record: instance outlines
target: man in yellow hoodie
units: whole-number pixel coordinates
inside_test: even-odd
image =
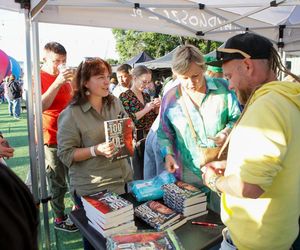
[[[277,52],[270,41],[264,37],[249,33],[235,35],[227,41],[225,47],[217,51],[218,61],[209,63],[210,65],[223,67],[224,76],[228,79],[230,84],[229,88],[235,90],[240,102],[244,107],[243,113],[231,133],[227,161],[220,161],[209,163],[203,169],[203,178],[207,186],[214,191],[222,193],[221,204],[221,213],[222,221],[227,227],[223,232],[224,239],[221,245],[221,249],[282,250],[289,250],[299,233],[298,221],[300,213],[300,88],[299,79],[284,68]],[[292,75],[298,82],[281,82],[277,80],[277,75],[282,72]]]

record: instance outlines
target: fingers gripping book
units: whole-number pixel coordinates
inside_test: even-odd
[[[105,133],[105,137],[107,142],[114,142],[115,146],[115,152],[112,161],[118,160],[131,156],[133,156],[134,147],[133,146],[133,127],[134,127],[133,123],[131,119],[127,117],[128,118],[123,118],[119,119],[104,121]]]

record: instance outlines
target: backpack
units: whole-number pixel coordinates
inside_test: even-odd
[[[0,95],[1,97],[4,93],[4,83],[1,83],[0,86]]]
[[[16,81],[12,81],[8,83],[8,84],[7,92],[9,99],[13,99],[13,100],[21,97],[22,95],[22,88],[19,83],[19,82]]]

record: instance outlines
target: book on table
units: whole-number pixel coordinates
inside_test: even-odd
[[[205,201],[188,206],[185,206],[181,203],[180,203],[168,198],[169,197],[165,197],[164,202],[165,205],[173,209],[177,212],[181,213],[185,216],[192,214],[196,212],[201,212],[206,210],[207,208],[207,203],[205,198]]]
[[[204,192],[192,185],[181,181],[176,181],[175,183],[167,184],[163,185],[162,187],[164,191],[163,199],[165,204],[177,212],[182,213],[188,219],[190,219],[198,214],[200,216],[203,212],[207,211],[207,198]]]
[[[116,216],[110,218],[104,219],[103,218],[99,216],[95,216],[95,214],[89,210],[86,210],[85,209],[87,218],[91,221],[95,221],[100,226],[104,229],[107,229],[118,226],[127,222],[130,220],[134,220],[134,214],[133,210],[128,211]]]
[[[205,211],[194,213],[196,214],[193,214],[186,216],[186,219],[189,220],[200,217],[201,216],[208,214],[208,210],[205,210]]]
[[[106,190],[94,194],[83,196],[81,198],[85,212],[89,222],[87,223],[105,237],[122,230],[136,230],[134,223],[134,214],[133,207],[132,203],[123,198],[117,194]]]
[[[152,232],[148,232],[144,231],[140,232],[116,234],[108,237],[106,245],[108,250],[126,249],[127,250],[143,250],[147,249],[151,250],[164,249],[180,250],[184,249],[178,238],[175,233],[171,230],[165,230],[167,231]]]
[[[163,204],[157,201],[149,201],[147,202],[142,204],[138,206],[134,209],[134,214],[152,227],[156,229],[157,230],[163,230],[173,223],[173,224],[180,219],[181,215],[181,214],[176,212]]]
[[[187,217],[186,217],[182,215],[178,218],[178,219],[167,226],[164,230],[175,230],[183,225],[188,221]]]
[[[99,224],[96,221],[88,220],[88,224],[94,228],[97,231],[105,238],[113,234],[119,233],[121,232],[130,231],[135,232],[137,229],[136,225],[135,227],[135,222],[132,220],[114,227],[109,228],[105,229]]]
[[[112,161],[123,159],[127,157],[133,156],[134,149],[133,144],[133,127],[134,127],[133,123],[131,119],[127,117],[128,118],[123,118],[111,120],[104,121],[105,135],[106,142],[114,142],[115,146],[115,152],[112,158]]]
[[[181,205],[187,206],[201,202],[206,201],[206,194],[196,187],[190,184],[180,181],[175,181],[177,182],[163,185],[164,194],[180,203],[184,203]]]
[[[81,198],[85,211],[89,211],[92,215],[94,213],[95,215],[100,217],[105,220],[129,211],[133,209],[133,204],[120,196],[118,194],[111,192],[107,190],[104,190],[94,194],[83,196]]]

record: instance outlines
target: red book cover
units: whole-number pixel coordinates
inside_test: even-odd
[[[134,148],[133,147],[133,128],[134,126],[132,120],[129,118],[120,118],[122,119],[109,120],[104,122],[105,132],[106,141],[109,142],[113,141],[116,147],[116,151],[114,155],[112,160],[119,160],[133,155]]]
[[[117,194],[105,190],[98,193],[91,195],[83,196],[82,199],[83,204],[86,211],[93,211],[100,214],[98,215],[104,218],[109,218],[133,209],[133,204],[121,197]]]

